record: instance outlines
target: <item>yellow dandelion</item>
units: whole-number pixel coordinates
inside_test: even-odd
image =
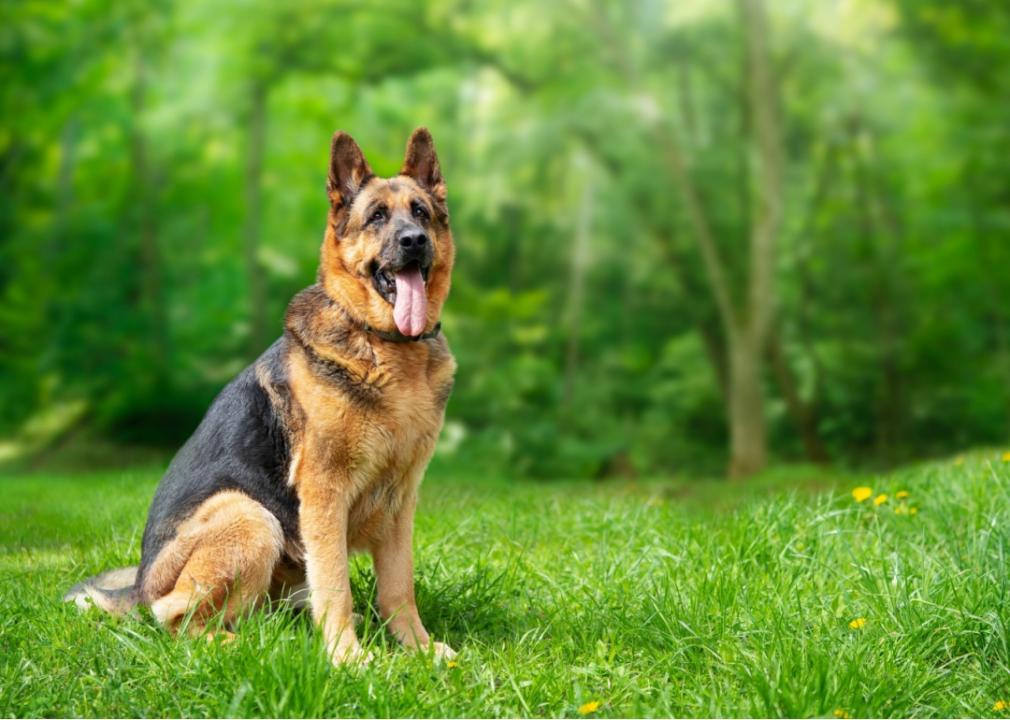
[[[458,668],[459,664],[455,661],[448,661],[446,666],[449,670],[450,669]]]
[[[843,720],[847,720],[851,718],[851,716],[848,712],[841,708],[836,708],[833,712],[833,717],[838,718]]]
[[[1009,451],[1002,453],[1002,460],[1005,462],[1010,462],[1010,451]]]
[[[888,495],[883,493],[876,496],[873,501],[875,506],[879,506],[887,502],[888,498]]]
[[[909,491],[902,490],[895,493],[895,499],[902,500],[907,499],[910,495]]]
[[[578,707],[578,713],[581,715],[587,715],[596,712],[601,706],[601,701],[592,700],[583,704]]]
[[[997,700],[993,706],[993,711],[1003,711],[1007,709],[1009,705],[1007,701],[1000,699],[1002,700]]]
[[[913,507],[909,509],[909,513],[910,515],[914,515],[917,514],[919,508]]]
[[[852,620],[849,624],[850,629],[856,630],[860,629],[864,627],[866,623],[866,619],[861,617]]]
[[[900,505],[894,508],[894,512],[899,515],[906,515],[910,512],[906,505]]]
[[[864,486],[853,488],[852,492],[852,496],[857,503],[861,503],[870,498],[873,494],[872,488]]]

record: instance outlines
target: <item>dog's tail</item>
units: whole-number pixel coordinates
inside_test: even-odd
[[[72,602],[83,610],[93,605],[113,615],[123,615],[130,611],[140,601],[140,595],[136,585],[138,566],[133,566],[107,571],[74,585],[63,597],[64,602]]]

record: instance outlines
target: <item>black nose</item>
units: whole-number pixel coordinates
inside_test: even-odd
[[[418,252],[424,249],[428,239],[425,233],[418,231],[407,231],[398,237],[400,245],[405,251]]]

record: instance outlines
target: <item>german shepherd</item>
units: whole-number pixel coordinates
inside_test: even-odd
[[[348,554],[367,550],[374,559],[379,611],[393,637],[407,647],[426,648],[440,659],[456,654],[447,645],[431,641],[417,612],[413,584],[412,531],[418,488],[440,432],[456,366],[438,321],[449,291],[454,252],[446,201],[446,188],[430,132],[420,127],[410,137],[400,175],[386,179],[374,176],[357,143],[342,131],[332,138],[327,191],[330,206],[316,283],[297,294],[288,305],[282,337],[220,392],[195,432],[174,458],[157,489],[147,516],[140,566],[107,572],[76,585],[63,599],[121,614],[142,603],[171,631],[203,632],[215,615],[228,624],[268,596],[278,596],[302,585],[333,662],[368,662],[353,629]]]

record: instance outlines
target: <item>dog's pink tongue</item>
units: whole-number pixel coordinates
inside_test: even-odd
[[[427,301],[423,278],[418,267],[396,273],[395,277],[396,287],[396,298],[394,308],[394,320],[400,332],[405,335],[412,336],[417,336],[423,333],[426,322],[426,311]]]

